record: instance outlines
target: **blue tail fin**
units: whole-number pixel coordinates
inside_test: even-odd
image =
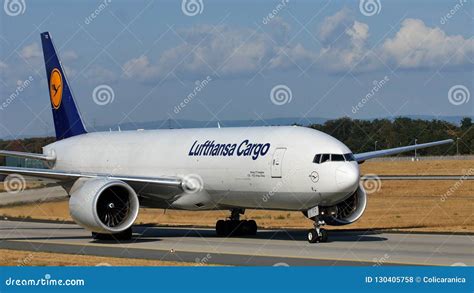
[[[77,108],[70,88],[68,84],[66,76],[58,57],[49,33],[44,31],[41,36],[42,45],[45,63],[46,72],[52,109],[57,140],[59,140],[86,133],[86,131],[80,114]]]

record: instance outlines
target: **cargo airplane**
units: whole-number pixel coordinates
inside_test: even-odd
[[[17,174],[21,176],[54,180],[66,190],[69,196],[69,208],[72,219],[83,228],[91,231],[94,238],[123,240],[132,238],[132,226],[137,217],[140,207],[197,211],[214,210],[230,210],[229,219],[217,221],[215,229],[218,236],[253,235],[257,234],[257,223],[252,220],[241,220],[240,216],[248,209],[300,211],[315,224],[308,232],[307,239],[310,243],[327,241],[328,235],[322,225],[348,225],[358,220],[366,209],[367,195],[360,181],[359,164],[369,159],[453,142],[448,140],[355,154],[346,145],[329,135],[313,129],[293,126],[285,127],[250,127],[102,132],[87,132],[75,101],[71,89],[49,33],[44,31],[41,36],[47,79],[57,141],[44,147],[42,154],[5,151],[0,151],[0,155],[42,160],[47,168],[34,168],[0,167],[0,174]]]

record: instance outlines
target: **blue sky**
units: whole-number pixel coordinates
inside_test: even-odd
[[[441,116],[474,115],[473,99],[468,99],[474,90],[474,10],[473,1],[389,1],[385,0],[347,1],[199,1],[37,1],[5,0],[0,21],[0,137],[11,136],[39,135],[52,132],[53,128],[39,37],[40,32],[49,30],[59,51],[78,104],[88,126],[171,119],[215,120],[264,119],[279,117],[301,117],[301,123],[308,117],[336,118],[346,116],[357,118],[390,117],[402,115],[424,115]],[[22,91],[12,99],[19,86]],[[104,88],[109,92],[98,95]],[[193,12],[193,3],[199,9]],[[375,4],[372,12],[369,4]]]

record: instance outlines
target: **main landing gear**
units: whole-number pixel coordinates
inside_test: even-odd
[[[216,226],[216,232],[217,236],[224,237],[235,236],[256,235],[257,231],[257,223],[253,220],[240,220],[240,214],[244,214],[245,210],[243,209],[231,209],[231,216],[226,220],[221,220],[217,221]]]
[[[327,242],[328,238],[328,234],[326,230],[322,228],[321,227],[326,224],[325,223],[324,221],[320,219],[319,211],[319,207],[316,207],[309,210],[308,210],[307,214],[308,218],[312,219],[314,222],[314,228],[309,230],[308,229],[307,238],[308,242],[311,243]]]

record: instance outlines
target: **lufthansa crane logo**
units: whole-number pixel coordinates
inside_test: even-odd
[[[313,171],[309,176],[310,180],[314,183],[317,183],[319,180],[319,174],[315,171]]]
[[[60,105],[61,105],[63,88],[63,82],[61,72],[56,68],[54,68],[51,73],[50,80],[50,96],[52,105],[54,109],[59,109]]]

